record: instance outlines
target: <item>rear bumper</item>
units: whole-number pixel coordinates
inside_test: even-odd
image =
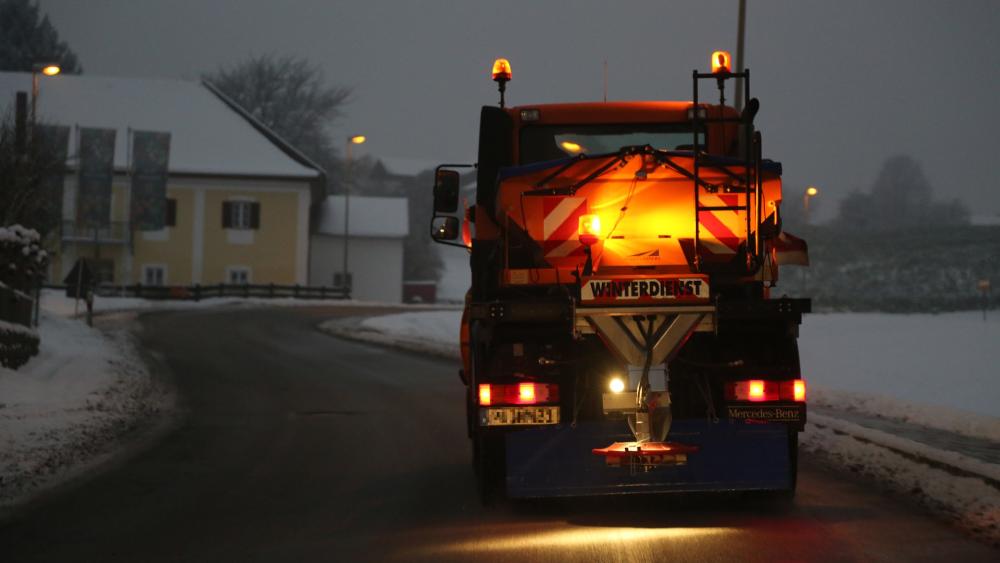
[[[675,420],[669,436],[669,441],[698,446],[699,452],[689,455],[686,465],[655,467],[647,471],[608,466],[602,458],[593,454],[592,449],[606,446],[616,441],[629,441],[633,439],[626,425],[620,420],[579,422],[576,429],[564,424],[550,427],[538,427],[506,434],[507,494],[513,498],[527,498],[673,492],[777,490],[790,489],[792,481],[789,459],[789,428],[783,424],[750,424],[740,421]]]

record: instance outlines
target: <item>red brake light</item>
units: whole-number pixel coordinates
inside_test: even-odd
[[[806,402],[806,386],[804,380],[799,379],[793,381],[793,400],[797,402]]]
[[[726,400],[760,402],[784,400],[792,400],[792,394],[791,381],[783,382],[767,380],[747,380],[728,383],[725,387]]]
[[[554,384],[526,382],[511,384],[480,384],[478,388],[479,396],[479,404],[483,406],[556,403],[559,399],[558,385]]]
[[[534,403],[536,398],[535,389],[535,383],[520,383],[518,386],[518,402],[523,403]]]

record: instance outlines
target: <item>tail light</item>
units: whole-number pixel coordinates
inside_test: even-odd
[[[793,380],[793,400],[797,402],[805,402],[806,398],[806,388],[805,381],[800,379],[801,380]]]
[[[759,380],[750,380],[730,382],[725,385],[725,395],[727,400],[757,402],[782,401],[806,402],[806,385],[803,379],[783,381]]]
[[[559,398],[558,393],[558,385],[554,384],[527,382],[512,384],[482,384],[478,385],[479,399],[479,405],[483,406],[498,405],[511,405],[540,404],[557,402]]]

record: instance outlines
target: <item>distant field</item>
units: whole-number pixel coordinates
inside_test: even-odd
[[[943,230],[913,230],[872,234],[834,231],[828,228],[813,228],[797,234],[808,241],[812,264],[803,274],[802,267],[785,267],[779,288],[786,294],[811,296],[816,306],[823,309],[852,311],[933,312],[980,309],[983,299],[976,286],[979,279],[991,279],[993,286],[992,309],[1000,305],[1000,227],[971,227]]]

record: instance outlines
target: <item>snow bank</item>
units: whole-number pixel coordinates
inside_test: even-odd
[[[461,311],[447,310],[449,311],[432,311],[396,314],[368,318],[363,320],[360,326],[364,330],[390,335],[396,341],[406,340],[418,348],[422,345],[429,349],[433,348],[453,357],[459,357],[459,335]]]
[[[39,355],[17,371],[0,368],[0,483],[0,507],[15,504],[43,486],[61,480],[96,457],[111,452],[113,442],[134,427],[138,421],[169,406],[167,394],[154,383],[144,365],[136,356],[127,332],[118,329],[109,337],[79,321],[44,314],[40,328],[41,346]]]
[[[320,324],[320,329],[336,336],[366,342],[452,359],[459,359],[458,328],[461,311],[447,310],[394,314],[364,318],[335,318]]]
[[[971,473],[957,474],[950,470],[950,464],[937,466],[935,458],[944,455],[957,455],[928,449],[920,444],[888,436],[830,418],[812,416],[812,423],[808,424],[800,439],[804,450],[846,469],[874,479],[901,494],[916,496],[923,504],[934,510],[941,511],[974,535],[995,545],[1000,545],[1000,492],[995,485]],[[997,466],[966,459],[960,462],[969,462],[978,469],[996,472]],[[896,447],[887,447],[880,442],[890,440]],[[931,465],[921,460],[926,455],[931,455]]]

